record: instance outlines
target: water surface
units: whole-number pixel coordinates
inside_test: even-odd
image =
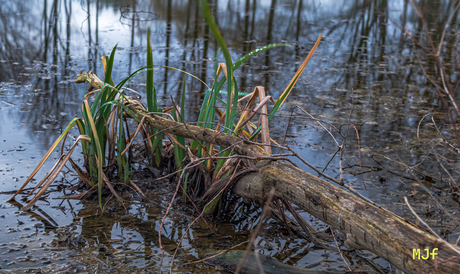
[[[195,1],[76,1],[70,0],[36,1],[3,1],[0,7],[0,184],[0,225],[1,269],[28,269],[60,270],[70,269],[126,272],[133,269],[158,270],[161,253],[158,241],[159,224],[171,197],[172,185],[152,185],[148,191],[149,203],[141,203],[134,196],[125,208],[111,200],[102,214],[95,202],[54,199],[69,194],[68,187],[78,183],[78,177],[69,168],[58,177],[46,196],[32,211],[25,213],[19,209],[27,203],[19,198],[13,203],[7,203],[11,191],[18,189],[73,116],[79,114],[86,87],[73,82],[79,72],[90,70],[102,77],[103,71],[100,59],[118,45],[113,80],[118,81],[146,64],[146,28],[151,27],[154,63],[186,70],[210,84],[218,46],[206,26]],[[297,106],[336,126],[352,123],[359,132],[359,147],[354,128],[350,129],[343,165],[345,169],[344,180],[373,201],[410,220],[415,220],[403,202],[403,196],[408,196],[413,207],[438,231],[451,230],[445,237],[456,241],[455,220],[445,218],[434,200],[438,200],[452,215],[458,211],[458,201],[448,193],[449,186],[442,182],[433,182],[418,174],[433,197],[428,194],[402,165],[371,155],[378,153],[409,165],[421,163],[417,168],[435,177],[447,177],[434,153],[449,158],[449,170],[456,170],[457,154],[449,152],[447,145],[437,143],[439,136],[428,117],[420,126],[420,140],[416,138],[418,123],[426,113],[446,113],[434,87],[426,80],[417,58],[421,59],[428,74],[437,75],[432,58],[414,43],[413,37],[425,44],[421,21],[408,1],[398,0],[325,1],[303,0],[221,0],[212,2],[214,14],[234,60],[257,48],[271,43],[286,42],[292,46],[277,48],[253,57],[235,73],[241,92],[252,92],[255,86],[262,84],[270,95],[277,99],[308,53],[319,34],[323,35],[320,45],[278,117],[274,118],[271,133],[276,142],[285,142],[316,167],[323,169],[338,149],[328,133],[297,109],[289,124],[292,107]],[[175,271],[219,271],[202,263],[179,267],[179,263],[185,263],[204,258],[205,253],[228,248],[247,240],[260,215],[257,205],[243,206],[235,199],[234,214],[227,214],[224,219],[198,223],[187,234],[175,262]],[[271,219],[257,239],[258,251],[288,264],[304,267],[317,263],[314,269],[341,270],[346,269],[339,253],[322,250],[307,241],[291,237],[282,225]],[[175,204],[161,236],[165,251],[162,270],[167,270],[178,241],[197,213],[180,204]],[[419,1],[434,41],[438,43],[448,17],[454,9],[454,1],[424,1]],[[162,106],[171,106],[170,96],[179,101],[183,75],[173,70],[158,68],[153,76]],[[443,44],[442,52],[448,74],[455,84],[458,46],[457,12]],[[200,82],[188,77],[186,121],[196,121],[205,88]],[[447,140],[454,139],[447,115],[438,114],[435,118]],[[145,78],[143,73],[129,83],[129,87],[145,94]],[[339,158],[335,156],[325,172],[339,179]],[[371,268],[356,257],[346,257],[347,263],[358,270]],[[42,178],[60,155],[60,147],[35,178]],[[391,270],[388,263],[372,254],[363,253],[386,271]],[[304,217],[320,229],[326,227],[305,213]],[[219,233],[233,238],[222,238],[210,231],[207,224]],[[359,176],[359,155],[364,175]],[[313,171],[294,159],[305,171]],[[74,158],[81,161],[81,155],[77,152]]]

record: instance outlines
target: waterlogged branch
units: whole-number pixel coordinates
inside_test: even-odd
[[[197,138],[198,140],[207,142],[224,147],[234,146],[233,151],[238,154],[253,157],[269,156],[269,154],[260,146],[244,141],[242,143],[240,138],[217,131],[192,125],[187,125],[163,118],[157,115],[148,113],[147,111],[138,105],[130,105],[129,107],[137,117],[139,119],[146,118],[146,122],[152,127],[170,134],[181,136],[187,138]]]

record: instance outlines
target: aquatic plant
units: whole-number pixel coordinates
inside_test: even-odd
[[[141,132],[150,163],[160,167],[167,158],[168,153],[173,152],[174,168],[181,172],[179,178],[183,191],[183,198],[186,202],[190,188],[187,182],[192,182],[196,185],[193,197],[201,200],[205,207],[204,213],[214,212],[225,189],[229,184],[219,186],[216,182],[233,174],[240,166],[249,164],[230,157],[232,150],[221,147],[216,150],[213,144],[194,139],[188,144],[183,136],[164,134],[170,139],[169,143],[163,144],[163,132],[147,124],[134,113],[131,106],[135,105],[148,112],[163,116],[180,123],[185,123],[186,76],[197,77],[176,68],[154,65],[150,36],[150,29],[147,29],[147,66],[139,69],[115,85],[112,79],[113,64],[117,46],[114,47],[109,57],[102,58],[105,73],[103,82],[90,72],[79,75],[76,82],[89,82],[91,92],[86,94],[82,104],[82,118],[75,117],[51,147],[26,181],[11,199],[21,192],[32,179],[61,141],[64,143],[70,129],[77,125],[79,134],[68,152],[63,154],[52,169],[29,195],[41,186],[40,190],[23,210],[29,209],[46,190],[65,165],[69,161],[90,190],[72,198],[81,198],[97,188],[99,204],[102,208],[102,198],[103,186],[106,185],[112,194],[121,202],[123,201],[110,182],[114,177],[110,174],[115,164],[119,180],[131,185],[142,194],[140,190],[130,179],[132,175],[129,156],[135,137]],[[251,57],[266,50],[287,44],[272,44],[252,51],[234,63],[226,44],[213,18],[207,2],[200,0],[204,16],[220,48],[217,53],[214,74],[214,82],[205,92],[197,123],[200,127],[212,129],[258,143],[271,154],[271,141],[269,127],[269,121],[286,100],[320,42],[321,34],[312,49],[288,85],[276,101],[266,94],[264,87],[258,85],[250,95],[239,92],[237,83],[233,75],[238,68]],[[174,101],[172,106],[163,110],[158,107],[156,88],[153,82],[153,71],[157,66],[184,72],[180,106],[176,105]],[[124,88],[125,84],[138,74],[146,71],[146,84],[147,108],[141,103],[139,94],[133,90]],[[82,145],[85,172],[73,162],[70,157],[80,140]],[[127,120],[133,118],[137,128],[133,134],[128,133]],[[203,159],[203,163],[192,169],[187,164],[192,158]],[[217,61],[221,52],[226,62],[221,64]],[[272,109],[268,112],[268,101],[275,103]],[[260,114],[258,124],[253,121],[256,114]],[[137,97],[127,97],[126,92],[134,93]],[[240,105],[244,100],[248,100],[244,108]],[[90,102],[89,97],[94,96],[94,101]],[[226,83],[226,91],[222,89]]]
[[[97,89],[86,94],[82,104],[82,118],[75,117],[67,126],[63,132],[53,144],[25,182],[10,200],[20,193],[24,188],[33,178],[49,157],[54,149],[58,146],[61,141],[65,142],[70,130],[76,125],[78,126],[79,135],[67,153],[61,152],[62,155],[57,162],[46,176],[28,196],[32,194],[35,190],[43,184],[40,190],[24,209],[27,210],[33,205],[49,186],[59,173],[67,162],[70,161],[72,165],[88,187],[93,190],[97,184],[99,199],[99,203],[101,207],[102,187],[104,183],[108,186],[111,191],[120,201],[122,200],[114,190],[102,169],[107,166],[106,159],[106,155],[109,162],[114,158],[115,152],[115,139],[117,144],[119,174],[124,174],[124,180],[127,184],[129,180],[129,164],[124,155],[125,143],[125,134],[123,128],[123,108],[129,111],[123,104],[132,100],[126,96],[122,88],[126,82],[137,73],[131,75],[116,86],[113,84],[111,75],[116,47],[115,46],[111,53],[110,57],[102,57],[103,61],[105,73],[105,80],[102,86]],[[72,161],[70,157],[79,141],[82,141],[82,148],[84,156],[84,166],[87,172],[85,173]],[[98,78],[90,72],[80,75],[75,82],[83,82],[92,78]],[[94,94],[95,98],[90,106],[89,97]],[[117,125],[119,126],[118,132],[114,131]],[[90,89],[95,88],[90,85]],[[106,154],[106,147],[108,150]]]

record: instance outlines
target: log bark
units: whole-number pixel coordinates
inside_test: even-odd
[[[347,238],[345,244],[351,247],[368,250],[385,259],[401,270],[407,273],[458,273],[460,268],[459,254],[456,247],[418,228],[392,213],[375,206],[332,184],[290,165],[280,162],[273,162],[259,169],[259,173],[253,173],[240,179],[234,187],[234,192],[238,195],[252,199],[266,199],[271,188],[275,187],[276,191],[275,196],[279,198],[283,198],[295,204],[307,212],[345,234]],[[434,260],[431,255],[428,260],[413,259],[413,249],[420,249],[425,257],[426,249],[432,250],[438,248],[437,255]],[[455,258],[449,262],[441,263],[452,258]]]
[[[277,161],[262,160],[257,165],[259,171],[240,178],[237,182],[233,190],[236,194],[248,199],[265,200],[273,186],[276,190],[276,197],[285,199],[295,204],[307,212],[340,231],[347,237],[345,244],[349,246],[370,251],[378,255],[391,263],[399,269],[407,273],[458,273],[460,269],[460,250],[455,246],[424,231],[394,214],[376,206],[328,182],[290,165]],[[213,143],[220,146],[227,147],[232,146],[235,153],[256,158],[269,155],[259,146],[242,140],[236,137],[212,130],[190,125],[184,125],[149,113],[135,105],[130,106],[140,120],[144,117],[151,126],[172,134]],[[413,257],[413,249],[420,249],[422,256],[426,255],[427,248],[430,252],[437,247],[437,255],[426,260]]]

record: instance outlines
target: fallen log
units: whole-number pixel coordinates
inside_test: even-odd
[[[276,189],[275,197],[285,199],[295,204],[307,212],[345,234],[347,238],[345,242],[347,246],[370,251],[385,259],[401,270],[407,273],[458,273],[460,262],[458,250],[455,246],[420,229],[392,213],[375,206],[332,184],[290,165],[279,162],[273,162],[259,169],[259,173],[252,173],[240,179],[233,189],[236,194],[251,199],[262,200],[266,199],[272,187]],[[425,257],[427,248],[430,252],[437,247],[437,255],[424,260],[414,257],[413,249],[420,249]]]
[[[460,268],[460,250],[455,246],[424,231],[392,213],[376,206],[350,193],[339,187],[288,164],[277,161],[265,161],[258,163],[258,172],[247,175],[238,180],[234,188],[236,194],[248,199],[265,200],[273,186],[276,190],[275,197],[286,199],[346,235],[347,239],[345,243],[347,246],[370,251],[385,259],[401,270],[408,273],[456,273]],[[146,122],[151,126],[172,134],[213,143],[217,145],[226,147],[233,146],[233,151],[238,154],[258,158],[267,156],[266,152],[259,146],[220,132],[191,125],[185,125],[148,113],[137,106],[129,107],[135,112],[139,119],[146,118]],[[425,257],[427,250],[432,251],[437,247],[437,255],[431,256],[425,260],[414,257],[414,250],[420,250]]]
[[[277,161],[263,160],[257,163],[258,172],[248,174],[238,180],[233,190],[236,194],[248,199],[265,200],[272,187],[276,189],[275,197],[285,199],[303,209],[307,212],[346,235],[345,244],[350,247],[367,250],[376,254],[388,261],[399,269],[407,273],[457,273],[460,269],[460,250],[455,246],[426,232],[396,215],[384,209],[378,207],[360,198],[341,188],[291,165]],[[171,134],[213,143],[223,147],[231,147],[236,154],[262,159],[268,155],[260,146],[220,132],[191,125],[186,125],[169,120],[148,112],[136,105],[128,106],[139,119],[145,118],[150,126]],[[435,253],[425,260],[427,250]],[[416,256],[415,250],[420,250],[422,258]]]

